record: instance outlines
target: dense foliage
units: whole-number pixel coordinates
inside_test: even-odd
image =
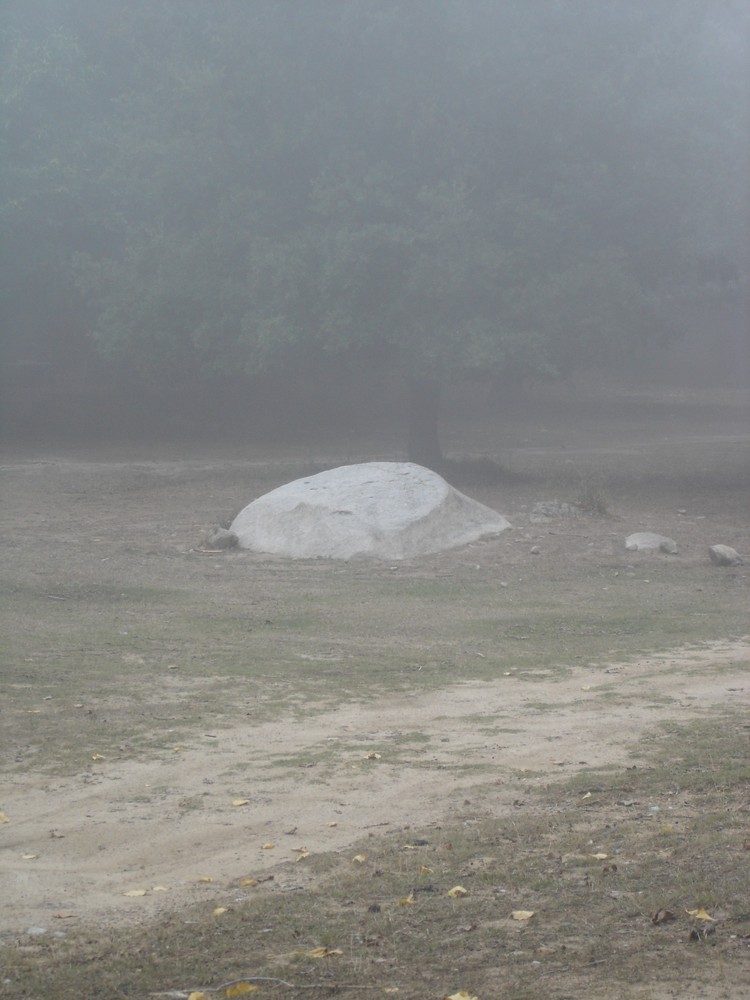
[[[7,246],[2,290],[8,358],[17,362],[87,363],[89,344],[139,379],[188,386],[219,374],[312,373],[329,363],[378,375],[396,371],[430,393],[445,379],[556,372],[621,356],[674,330],[689,298],[709,294],[716,269],[733,280],[746,272],[744,177],[748,8],[702,0],[548,0],[407,0],[252,0],[10,0],[3,30],[3,141],[6,166],[2,214]]]

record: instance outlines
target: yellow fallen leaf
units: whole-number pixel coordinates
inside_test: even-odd
[[[691,910],[687,910],[688,915],[689,915],[695,919],[699,920],[715,922],[715,918],[709,915],[705,909],[706,908],[700,907],[702,908]]]
[[[371,752],[366,755],[365,759],[370,760],[374,760],[381,759],[381,754],[377,752]]]
[[[135,889],[121,893],[125,896],[130,897],[140,897],[148,895],[148,890],[142,889]]]
[[[169,891],[169,887],[161,885],[157,885],[157,886],[152,887],[152,892],[164,892]]]
[[[38,854],[25,854],[21,856],[22,860],[33,860],[38,858]]]
[[[310,856],[310,852],[305,850],[297,854],[299,855],[295,859],[295,863],[301,862],[305,859]]]
[[[338,822],[336,821],[332,821],[327,824],[329,828],[333,828],[338,826]]]
[[[608,855],[605,853],[596,853],[590,856],[595,860],[604,860],[608,859]]]
[[[93,761],[97,761],[106,760],[105,756],[99,753],[96,753],[91,756],[91,760]]]
[[[197,991],[189,994],[187,1000],[208,1000],[208,995],[203,991]]]
[[[661,829],[663,833],[670,833],[674,832],[674,826],[670,823],[666,822],[662,825]]]
[[[261,987],[256,984],[254,984],[239,982],[225,989],[225,995],[227,998],[231,998],[259,991]]]
[[[535,915],[535,911],[518,910],[514,910],[511,914],[512,919],[518,921],[526,921],[530,919]]]
[[[420,873],[421,875],[425,875],[432,874],[434,870],[427,866],[423,865],[420,868]]]
[[[11,822],[10,821],[9,817],[4,813],[0,811],[0,824],[3,824]]]
[[[452,898],[466,897],[469,893],[468,890],[461,886],[457,885],[447,892],[447,895]]]
[[[582,796],[580,797],[584,800],[590,798],[592,794],[590,791],[588,791]]]
[[[356,854],[352,859],[352,861],[361,864],[366,861],[366,854]]]
[[[238,798],[231,801],[233,806],[238,807],[244,806],[249,804],[250,800]]]
[[[174,753],[175,752],[184,752],[187,748],[183,745],[177,745],[172,748]]]
[[[239,885],[245,887],[253,887],[259,884],[258,880],[249,877],[240,879]]]
[[[407,897],[399,899],[399,905],[401,906],[414,905],[415,900],[412,892]]]
[[[262,850],[267,850],[274,849],[275,845],[271,842],[267,842],[262,845]]]
[[[462,990],[458,992],[451,995],[445,997],[444,1000],[478,1000],[478,997],[472,995],[467,992]]]
[[[209,876],[201,876],[196,879],[196,882],[204,884],[212,883],[213,878]]]
[[[324,958],[341,955],[342,951],[338,949],[330,949],[326,947],[319,947],[306,952],[307,957],[320,958]]]
[[[301,846],[293,848],[292,847],[292,851],[298,853],[302,854],[306,854],[309,853],[307,848],[305,847],[307,846]]]
[[[227,907],[217,907],[212,911],[212,915],[216,917],[221,915],[227,912]]]
[[[581,688],[582,691],[587,691],[591,690],[591,685],[583,685]]]

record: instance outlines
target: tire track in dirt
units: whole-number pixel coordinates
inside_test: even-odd
[[[137,922],[238,886],[240,877],[274,874],[273,891],[290,890],[310,883],[304,864],[295,864],[295,846],[317,854],[345,849],[372,830],[419,828],[443,821],[472,789],[482,794],[485,807],[501,816],[517,795],[516,772],[528,769],[541,782],[572,776],[580,767],[633,763],[637,739],[664,720],[688,720],[719,706],[750,706],[750,652],[746,641],[677,651],[618,666],[578,668],[564,680],[530,681],[508,675],[489,683],[464,683],[433,692],[387,698],[370,705],[346,705],[299,721],[288,719],[260,725],[241,723],[211,739],[199,733],[182,751],[149,759],[98,762],[99,771],[63,778],[27,773],[9,781],[3,804],[11,822],[0,827],[3,895],[0,930],[13,935],[35,925],[52,929],[55,913],[72,913],[81,922]],[[135,899],[122,894],[133,889],[150,890]],[[247,805],[233,806],[233,799],[248,799]]]

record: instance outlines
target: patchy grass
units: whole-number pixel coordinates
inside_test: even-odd
[[[403,827],[367,838],[343,856],[311,856],[300,861],[311,880],[292,891],[277,890],[273,879],[251,888],[227,884],[201,904],[144,928],[126,931],[66,927],[64,939],[25,937],[3,949],[4,996],[12,1000],[55,995],[56,1000],[98,1000],[102,997],[175,996],[237,980],[252,982],[261,997],[396,995],[414,1000],[467,990],[471,996],[539,1000],[567,996],[607,998],[690,995],[698,983],[713,983],[716,996],[739,997],[750,974],[750,910],[747,902],[749,761],[747,719],[731,713],[690,724],[660,727],[643,742],[648,761],[640,767],[583,771],[567,782],[535,790],[519,781],[519,800],[510,815],[494,813],[491,784],[475,792],[443,826],[411,829],[406,803]],[[458,885],[468,894],[448,895]],[[517,910],[534,914],[520,921]],[[322,947],[328,957],[312,957]],[[191,800],[183,808],[201,808]]]

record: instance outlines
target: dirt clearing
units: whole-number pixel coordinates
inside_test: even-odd
[[[491,799],[484,804],[501,815],[518,795],[519,783],[546,782],[580,768],[637,763],[632,749],[644,732],[661,721],[694,719],[709,707],[750,705],[750,653],[745,642],[663,655],[602,671],[577,668],[570,678],[545,685],[542,707],[526,684],[509,677],[493,682],[467,683],[424,695],[382,699],[376,705],[348,706],[298,722],[287,718],[256,726],[239,724],[221,734],[199,734],[165,758],[146,762],[102,760],[84,774],[62,779],[27,774],[6,784],[5,804],[13,823],[2,832],[5,857],[3,930],[20,931],[30,926],[46,926],[62,910],[84,921],[138,921],[225,889],[244,875],[258,877],[272,869],[280,891],[305,883],[306,875],[293,850],[301,845],[316,853],[344,849],[374,829],[428,826],[455,812],[457,803],[491,782]],[[146,889],[147,896],[127,897],[122,893]]]
[[[7,455],[2,466],[2,746],[0,939],[15,970],[6,983],[13,997],[64,996],[124,995],[139,996],[184,985],[182,970],[215,985],[246,971],[245,942],[257,942],[256,966],[273,970],[279,952],[341,939],[349,912],[357,915],[341,982],[396,984],[405,998],[445,995],[470,979],[485,983],[485,1000],[514,965],[520,984],[529,973],[555,976],[513,996],[622,997],[630,961],[642,968],[647,953],[633,917],[652,926],[643,906],[688,908],[734,897],[738,827],[743,821],[734,735],[716,751],[724,716],[739,734],[750,697],[748,566],[711,566],[707,546],[721,542],[749,555],[750,434],[743,400],[606,401],[517,421],[456,429],[448,449],[483,461],[457,466],[457,488],[506,516],[513,527],[497,538],[423,559],[393,563],[287,560],[240,552],[204,553],[199,545],[206,531],[273,487],[333,464],[404,457],[382,442],[353,454],[339,441],[305,454],[227,447],[201,451],[159,447]],[[681,754],[675,789],[659,791],[658,809],[679,808],[681,842],[664,855],[647,779],[672,725],[705,725],[706,757]],[[392,846],[417,836],[426,840],[424,869],[440,861],[444,880],[474,880],[475,917],[452,924],[440,905],[442,889],[408,910],[412,870]],[[607,792],[583,821],[567,812],[580,779],[628,770],[641,793]],[[596,850],[596,838],[626,843],[628,892],[607,886],[577,858]],[[517,948],[510,916],[493,916],[508,892],[546,906],[545,921]],[[679,554],[626,552],[623,540],[634,531],[655,531],[676,539]],[[210,921],[217,899],[231,915],[238,948]],[[365,840],[377,861],[352,876],[350,853]],[[120,928],[137,937],[151,957],[133,967]],[[730,963],[729,990],[693,994],[729,997],[743,967]],[[506,474],[488,478],[486,457],[502,463]],[[680,969],[684,956],[674,943],[671,968]],[[592,967],[600,977],[589,989],[582,980]],[[440,853],[452,838],[453,868]],[[666,961],[648,953],[656,977]],[[199,964],[212,950],[209,979]],[[379,918],[369,911],[375,888]]]

